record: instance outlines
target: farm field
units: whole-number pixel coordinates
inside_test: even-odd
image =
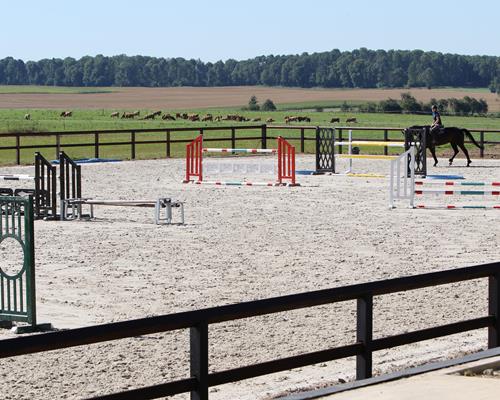
[[[0,109],[105,109],[158,109],[171,110],[222,107],[240,107],[246,105],[250,96],[254,95],[262,102],[269,98],[278,104],[327,102],[344,102],[377,101],[392,98],[399,99],[402,92],[410,92],[417,100],[427,102],[432,98],[442,98],[471,96],[478,99],[483,98],[488,102],[490,112],[500,112],[500,100],[498,96],[483,88],[473,89],[450,88],[430,89],[421,88],[403,89],[318,89],[284,88],[257,86],[223,87],[181,87],[159,88],[70,88],[30,86],[0,86]]]

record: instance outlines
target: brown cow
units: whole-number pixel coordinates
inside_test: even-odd
[[[163,121],[164,120],[170,120],[175,121],[176,119],[175,117],[169,114],[165,114],[161,117]]]
[[[340,123],[340,118],[332,118],[330,121],[330,123]]]
[[[113,118],[117,118],[121,115],[120,114],[119,112],[114,112],[110,114],[110,117]]]
[[[346,123],[357,123],[357,119],[354,117],[350,118],[348,118],[346,119]]]
[[[123,120],[123,118],[128,119],[133,119],[136,115],[136,113],[124,112],[121,117]]]

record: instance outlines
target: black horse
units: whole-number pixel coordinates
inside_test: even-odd
[[[430,150],[434,160],[435,161],[434,166],[438,165],[438,161],[435,152],[435,147],[449,143],[453,149],[454,153],[452,157],[449,160],[449,165],[451,166],[455,157],[459,152],[458,147],[462,150],[467,159],[467,167],[471,164],[472,160],[470,159],[469,154],[464,144],[465,135],[470,139],[472,143],[480,149],[483,149],[475,140],[470,131],[464,128],[449,127],[441,128],[434,136],[430,132],[430,126],[412,126],[408,129],[421,129],[426,128],[427,135],[426,136],[426,147]]]

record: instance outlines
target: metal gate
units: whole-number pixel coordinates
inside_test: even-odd
[[[425,177],[427,174],[426,142],[427,137],[429,128],[427,127],[425,128],[409,128],[404,130],[405,138],[405,151],[407,151],[411,146],[415,146],[415,175],[419,175]]]
[[[335,156],[334,152],[335,140],[335,129],[331,128],[324,128],[316,127],[316,173],[320,174],[323,173],[335,173]]]
[[[8,196],[10,197],[0,197],[0,253],[4,252],[0,257],[0,327],[11,328],[14,322],[22,322],[30,325],[16,328],[16,332],[20,333],[38,330],[46,330],[51,328],[50,324],[37,325],[36,316],[35,273],[34,232],[34,214],[32,197]],[[14,247],[18,245],[22,253],[18,266],[14,263],[19,260],[8,260],[6,251],[16,254]],[[14,265],[7,269],[8,261],[13,261]],[[10,240],[12,248],[5,248]]]

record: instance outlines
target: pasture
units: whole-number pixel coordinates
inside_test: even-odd
[[[204,187],[180,183],[184,174],[184,159],[130,161],[83,166],[83,196],[128,199],[167,196],[186,201],[186,226],[154,226],[150,209],[97,208],[95,221],[36,221],[36,242],[38,319],[61,329],[162,314],[440,270],[488,262],[499,258],[498,210],[445,210],[387,209],[387,180],[338,176],[299,176],[300,188],[239,187]],[[188,374],[189,335],[184,332],[153,335],[3,360],[0,370],[2,377],[0,388],[6,399],[82,398],[182,377]],[[210,332],[210,371],[216,371],[353,342],[355,335],[355,301],[217,324]],[[394,334],[485,314],[486,282],[471,281],[375,298],[375,336]],[[211,399],[269,399],[289,391],[335,384],[340,379],[353,379],[355,362],[349,359],[306,367],[211,389]],[[375,373],[382,373],[479,350],[486,345],[486,330],[481,330],[375,353]],[[499,160],[474,160],[474,167],[466,168],[459,162],[450,169],[442,159],[440,167],[430,167],[430,174],[461,174],[470,180],[500,180]],[[387,173],[388,163],[379,160],[355,160],[359,170]],[[297,169],[313,169],[315,157],[303,154],[297,158]],[[33,174],[33,167],[2,167],[2,173]],[[13,337],[12,333],[0,332],[2,338]]]

